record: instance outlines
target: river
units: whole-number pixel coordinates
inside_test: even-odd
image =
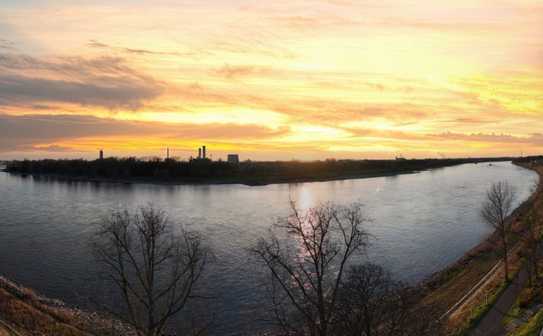
[[[253,187],[241,185],[166,186],[162,185],[73,182],[0,173],[0,274],[53,298],[59,298],[73,305],[89,307],[89,297],[105,302],[110,298],[108,289],[94,277],[95,265],[87,243],[95,225],[113,209],[132,208],[151,203],[165,210],[171,221],[202,232],[216,257],[205,280],[206,293],[213,297],[193,310],[198,311],[202,309],[214,317],[210,335],[254,335],[254,330],[267,328],[263,320],[266,294],[260,283],[262,272],[260,267],[248,254],[247,250],[277,219],[288,214],[289,197],[303,209],[328,200],[342,205],[360,201],[371,220],[366,229],[373,235],[367,258],[386,267],[397,277],[408,282],[419,281],[455,261],[492,231],[479,217],[479,210],[486,191],[493,182],[508,181],[517,189],[517,203],[527,199],[537,179],[537,174],[507,162],[460,165],[416,173],[386,177],[292,184],[281,184]]]

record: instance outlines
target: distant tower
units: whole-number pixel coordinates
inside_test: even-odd
[[[102,160],[103,160],[103,150],[100,150],[99,153],[99,159]]]
[[[169,153],[169,148],[167,148],[167,152],[166,159],[169,159],[170,154]]]
[[[202,146],[202,154],[204,160],[206,157],[206,146],[204,146],[206,145]]]
[[[198,159],[201,159],[202,157],[202,148],[198,148]]]

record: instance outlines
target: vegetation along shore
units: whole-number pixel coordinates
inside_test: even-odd
[[[279,183],[295,183],[386,176],[438,168],[468,163],[476,163],[511,160],[511,158],[469,158],[447,159],[407,159],[385,160],[331,160],[306,162],[292,161],[257,162],[247,161],[234,164],[223,161],[212,161],[208,159],[198,159],[187,161],[179,161],[172,159],[141,160],[133,158],[105,158],[96,160],[28,160],[7,162],[5,171],[12,173],[75,180],[132,183],[183,184],[243,184],[252,186]]]

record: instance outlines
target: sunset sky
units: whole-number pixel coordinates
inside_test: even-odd
[[[345,158],[444,157],[543,154],[543,3],[539,0],[326,0],[304,1],[297,0],[251,1],[234,0],[160,1],[78,1],[0,0],[0,159],[59,157],[95,158],[102,147],[107,156],[140,156],[163,155],[169,146],[174,156],[185,158],[195,154],[199,145],[206,144],[214,158],[225,157],[225,153],[239,153],[241,159],[270,160]]]

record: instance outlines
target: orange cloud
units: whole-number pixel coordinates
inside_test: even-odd
[[[2,153],[33,152],[55,155],[77,155],[100,146],[120,148],[119,154],[135,155],[152,153],[168,142],[186,151],[201,141],[232,150],[246,151],[247,155],[261,158],[392,157],[399,151],[408,156],[516,155],[519,146],[533,153],[541,152],[540,129],[543,100],[543,43],[543,7],[534,0],[506,0],[492,3],[484,0],[460,0],[446,3],[424,0],[417,2],[389,0],[372,1],[331,0],[258,2],[185,2],[182,6],[163,1],[109,4],[101,0],[89,4],[33,5],[4,6],[0,18],[0,114],[4,136],[0,135]]]

